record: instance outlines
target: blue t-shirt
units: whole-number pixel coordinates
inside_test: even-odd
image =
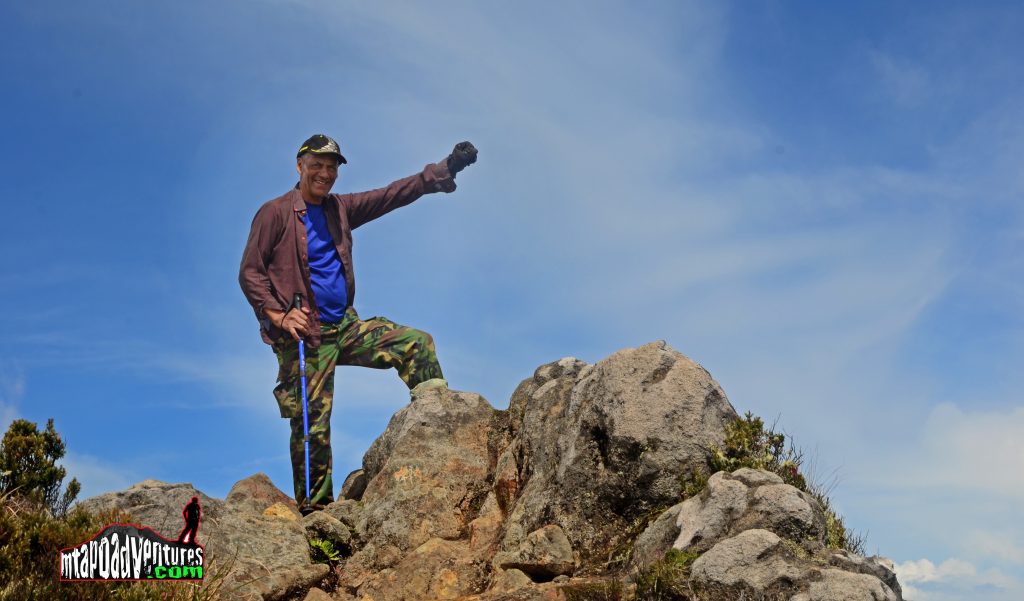
[[[320,321],[324,323],[336,323],[342,320],[347,304],[347,286],[345,278],[344,269],[329,230],[323,206],[306,203],[307,210],[304,220],[307,232],[308,256],[311,283],[320,315]]]

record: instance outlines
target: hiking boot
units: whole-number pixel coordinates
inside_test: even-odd
[[[428,390],[436,388],[447,388],[448,384],[446,380],[442,378],[431,378],[418,384],[410,390],[411,401],[414,400],[423,393]]]
[[[325,509],[326,505],[318,503],[314,504],[307,504],[299,507],[300,514],[304,517],[316,511],[320,511]]]

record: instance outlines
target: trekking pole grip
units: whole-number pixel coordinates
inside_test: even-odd
[[[294,293],[293,300],[290,309],[302,309],[302,298],[300,293]]]

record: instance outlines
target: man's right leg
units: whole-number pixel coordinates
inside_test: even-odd
[[[338,356],[337,337],[324,328],[322,332],[322,345],[318,348],[305,347],[309,434],[310,497],[308,503],[314,507],[323,506],[333,501],[332,458],[330,443],[330,421],[333,397],[334,371]],[[274,345],[281,369],[278,386],[275,390],[281,409],[282,417],[290,417],[290,450],[295,498],[300,508],[306,503],[305,486],[305,453],[301,387],[297,342],[282,346]]]

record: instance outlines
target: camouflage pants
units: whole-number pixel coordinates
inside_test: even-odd
[[[380,316],[361,321],[353,308],[349,308],[338,324],[322,324],[320,348],[305,347],[310,453],[310,504],[319,505],[333,502],[332,459],[330,443],[330,420],[333,396],[335,365],[352,365],[382,369],[394,367],[409,389],[426,380],[443,377],[437,358],[432,337],[425,332],[397,324]],[[274,390],[282,416],[290,419],[291,432],[290,443],[295,498],[300,507],[305,503],[305,459],[301,388],[297,342],[290,341],[273,345],[279,364],[278,384]]]

